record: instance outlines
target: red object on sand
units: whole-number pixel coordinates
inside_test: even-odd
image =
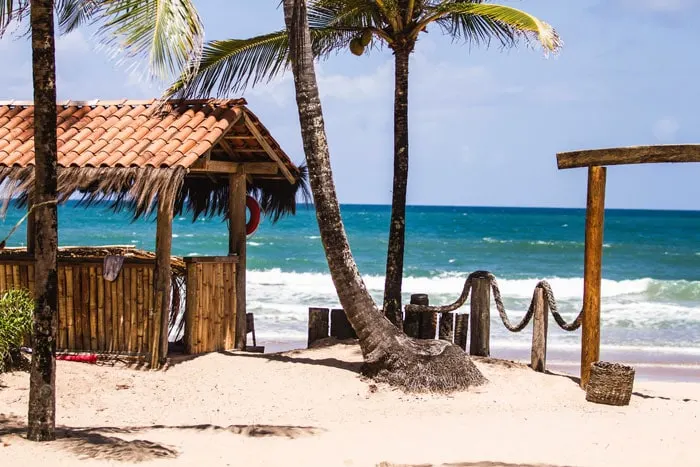
[[[96,364],[97,362],[97,355],[93,354],[71,355],[60,354],[56,356],[56,360],[73,361],[85,363]]]

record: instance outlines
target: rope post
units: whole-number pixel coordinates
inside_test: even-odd
[[[455,322],[455,332],[454,343],[459,346],[466,352],[467,337],[469,324],[469,314],[457,314]]]
[[[585,389],[589,381],[591,364],[599,360],[600,354],[600,310],[601,292],[603,235],[606,171],[605,167],[589,166],[586,223],[584,265],[583,318],[581,364],[581,387]]]
[[[419,318],[419,326],[418,339],[435,339],[437,330],[437,314],[430,312],[421,312]],[[427,294],[418,294],[416,295],[412,295],[411,300],[415,296],[420,302],[415,304],[429,306],[429,298]]]
[[[538,372],[545,372],[546,365],[547,336],[549,307],[547,302],[544,297],[544,291],[542,287],[537,287],[533,295],[534,309],[534,315],[531,357],[531,368]]]
[[[338,340],[353,339],[358,338],[348,319],[344,310],[345,309],[332,309],[330,312],[330,335],[337,338]]]
[[[474,278],[472,283],[471,300],[471,324],[470,347],[470,355],[486,357],[490,356],[490,300],[491,292],[489,278]]]
[[[403,327],[406,335],[413,338],[418,338],[420,331],[421,313],[416,311],[406,311]],[[419,305],[429,305],[428,294],[413,294],[410,298],[410,304]]]
[[[329,308],[318,308],[310,307],[309,310],[308,335],[307,348],[310,348],[315,341],[329,337]]]

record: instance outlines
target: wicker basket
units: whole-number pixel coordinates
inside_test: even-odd
[[[631,397],[635,372],[633,368],[621,364],[605,362],[595,362],[591,364],[591,370],[589,382],[586,389],[586,400],[591,402],[619,406],[628,405]]]

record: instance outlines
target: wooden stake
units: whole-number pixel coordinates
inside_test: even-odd
[[[404,319],[403,329],[406,335],[413,338],[418,338],[420,334],[421,313],[416,311],[406,311]],[[424,294],[412,294],[410,298],[410,303],[418,305],[429,305],[429,300],[428,295]]]
[[[454,313],[441,313],[440,317],[439,332],[439,339],[448,341],[453,343],[454,317]]]
[[[76,325],[74,319],[74,291],[73,268],[67,265],[63,267],[65,276],[66,286],[65,288],[66,292],[65,303],[66,307],[67,337],[67,348],[73,350],[76,348],[75,343]]]
[[[544,290],[539,287],[536,288],[533,296],[534,304],[533,329],[531,356],[531,368],[538,372],[545,372],[546,368],[547,336],[549,307],[544,295]]]
[[[600,312],[602,269],[603,236],[604,224],[606,167],[590,167],[588,174],[588,187],[586,221],[584,272],[583,312],[582,323],[581,381],[581,388],[586,388],[590,375],[590,365],[600,359]]]
[[[235,349],[240,350],[245,350],[246,344],[246,248],[246,181],[245,172],[229,175],[229,255],[237,254],[239,258],[237,267],[236,282]]]
[[[470,354],[472,355],[486,357],[490,356],[490,296],[491,292],[489,280],[484,278],[477,278],[472,281],[471,300],[471,321]]]
[[[469,321],[469,314],[457,314],[455,322],[455,336],[454,340],[455,344],[459,346],[466,351],[467,337],[468,333]]]
[[[329,308],[316,308],[310,307],[309,312],[308,333],[307,348],[310,348],[315,341],[329,337]]]
[[[348,319],[343,309],[334,309],[329,313],[331,314],[330,323],[330,335],[337,338],[339,340],[351,339],[358,338]]]

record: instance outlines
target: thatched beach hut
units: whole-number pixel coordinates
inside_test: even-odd
[[[246,263],[246,198],[251,195],[258,200],[264,213],[274,220],[295,212],[298,190],[305,191],[305,170],[294,165],[242,98],[233,100],[123,101],[62,102],[58,104],[58,181],[59,203],[77,195],[85,205],[106,201],[114,210],[127,210],[136,218],[155,213],[157,225],[155,256],[151,257],[95,248],[93,254],[59,255],[59,313],[57,325],[57,348],[71,351],[116,352],[142,355],[156,368],[164,362],[168,347],[168,318],[171,313],[172,267],[171,248],[173,215],[189,214],[193,217],[223,215],[229,222],[229,256],[186,258],[184,275],[187,282],[185,322],[185,349],[193,353],[245,347],[246,333],[245,267]],[[0,184],[6,208],[11,199],[22,207],[31,206],[34,177],[33,103],[12,101],[0,103]],[[0,253],[0,289],[33,286],[33,223],[30,215],[27,232],[27,248],[24,252]],[[109,265],[104,258],[115,259]]]

